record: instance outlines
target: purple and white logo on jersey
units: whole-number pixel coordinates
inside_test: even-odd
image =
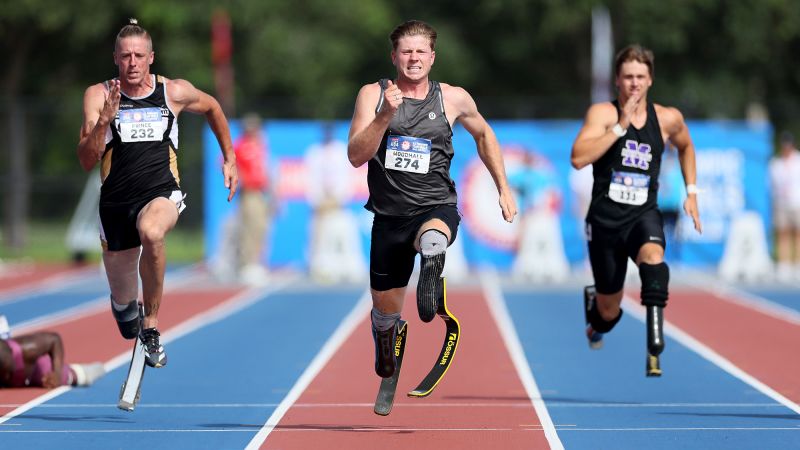
[[[621,150],[622,162],[623,166],[636,168],[648,171],[650,162],[653,156],[651,152],[651,146],[646,143],[639,143],[634,140],[626,140],[625,145]]]

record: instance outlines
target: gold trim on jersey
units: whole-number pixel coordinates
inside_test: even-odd
[[[111,169],[113,148],[112,146],[108,146],[102,157],[101,164],[101,183],[105,181],[105,180],[109,174]]]
[[[170,172],[171,171],[174,178],[180,188],[180,179],[179,172],[177,164],[177,155],[175,151],[171,145],[169,147]]]

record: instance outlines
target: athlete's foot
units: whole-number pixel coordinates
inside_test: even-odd
[[[375,370],[376,374],[383,378],[389,378],[394,374],[396,367],[395,343],[397,332],[397,327],[396,325],[385,331],[378,331],[373,326],[372,330],[375,346]]]
[[[160,368],[167,364],[167,357],[164,349],[160,342],[160,334],[156,328],[149,328],[142,330],[140,337],[145,348],[145,361],[149,367]]]
[[[602,348],[603,342],[603,334],[594,330],[589,321],[589,312],[595,307],[596,293],[594,286],[586,286],[584,290],[584,307],[586,326],[586,335],[591,349],[598,349]]]
[[[601,333],[594,330],[591,325],[587,325],[586,334],[588,339],[589,347],[594,350],[602,348],[603,344],[603,337],[604,333]]]
[[[117,310],[112,299],[112,303],[111,307],[112,313],[116,321],[120,332],[123,338],[130,340],[136,338],[140,330],[140,314],[138,302],[134,301],[130,302],[124,310]]]
[[[432,256],[421,256],[420,273],[417,288],[417,301],[418,311],[420,318],[423,322],[429,322],[433,320],[436,315],[438,307],[438,301],[442,294],[443,287],[441,277],[445,261],[445,253]]]
[[[106,373],[103,363],[95,362],[96,363],[82,364],[70,364],[69,366],[75,374],[75,378],[72,384],[75,386],[91,386],[95,381]]]
[[[646,363],[646,377],[659,377],[663,374],[660,368],[660,360],[658,355],[653,355],[648,352]]]

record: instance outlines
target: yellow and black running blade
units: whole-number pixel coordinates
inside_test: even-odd
[[[460,335],[460,325],[458,321],[447,308],[446,282],[442,277],[442,297],[438,305],[437,315],[442,318],[446,326],[445,336],[439,356],[433,367],[427,375],[414,390],[410,391],[407,395],[410,397],[416,397],[421,398],[430,395],[443,378],[453,361],[457,348]]]
[[[390,377],[382,379],[374,407],[375,414],[385,416],[389,414],[392,409],[402,364],[407,335],[407,325],[406,321],[400,320],[398,324],[399,329],[396,336],[394,349],[396,360],[396,368],[393,375]]]

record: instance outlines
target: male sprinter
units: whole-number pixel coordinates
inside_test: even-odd
[[[585,288],[587,335],[591,348],[599,348],[602,343],[602,334],[610,331],[622,317],[621,303],[628,257],[638,265],[641,282],[641,302],[647,308],[648,352],[646,375],[660,376],[659,356],[664,346],[662,331],[663,319],[662,311],[668,300],[669,269],[664,260],[665,240],[662,217],[657,205],[658,179],[662,154],[667,139],[676,146],[687,192],[683,210],[693,219],[696,232],[701,232],[697,201],[695,154],[694,147],[682,115],[677,109],[652,103],[647,100],[647,93],[653,81],[654,61],[652,52],[637,45],[630,45],[616,55],[615,69],[618,100],[595,104],[588,109],[583,126],[573,144],[571,160],[576,170],[593,163],[594,182],[590,207],[585,220],[589,254],[595,285]]]
[[[88,171],[101,161],[102,189],[99,209],[104,263],[111,292],[111,309],[124,339],[133,339],[140,335],[146,351],[146,363],[153,367],[162,367],[168,362],[157,329],[166,265],[165,236],[177,223],[179,214],[185,207],[183,194],[180,190],[177,163],[178,139],[178,115],[183,111],[204,115],[216,136],[224,157],[223,174],[225,187],[229,189],[228,201],[232,199],[238,183],[234,152],[226,119],[218,102],[186,81],[151,74],[150,67],[154,60],[152,41],[148,32],[131,19],[130,24],[123,27],[116,36],[114,60],[119,69],[118,78],[90,86],[85,93],[83,105],[84,119],[77,151],[81,166]],[[141,331],[138,302],[138,277],[141,277],[145,314]]]
[[[514,198],[508,185],[499,144],[491,128],[479,112],[473,99],[464,89],[428,79],[435,57],[436,31],[426,23],[412,20],[399,25],[391,34],[391,60],[397,71],[396,80],[384,79],[362,86],[357,97],[349,135],[348,154],[351,164],[356,168],[368,162],[368,184],[370,195],[365,208],[375,213],[371,236],[370,283],[373,302],[372,327],[375,344],[375,372],[385,379],[394,375],[396,365],[394,346],[406,289],[417,253],[421,254],[421,270],[417,288],[417,304],[420,318],[428,323],[436,316],[446,249],[455,239],[460,220],[455,185],[448,172],[454,153],[452,142],[452,126],[457,120],[474,137],[481,159],[492,176],[499,194],[499,203],[504,220],[511,222],[517,212]]]

